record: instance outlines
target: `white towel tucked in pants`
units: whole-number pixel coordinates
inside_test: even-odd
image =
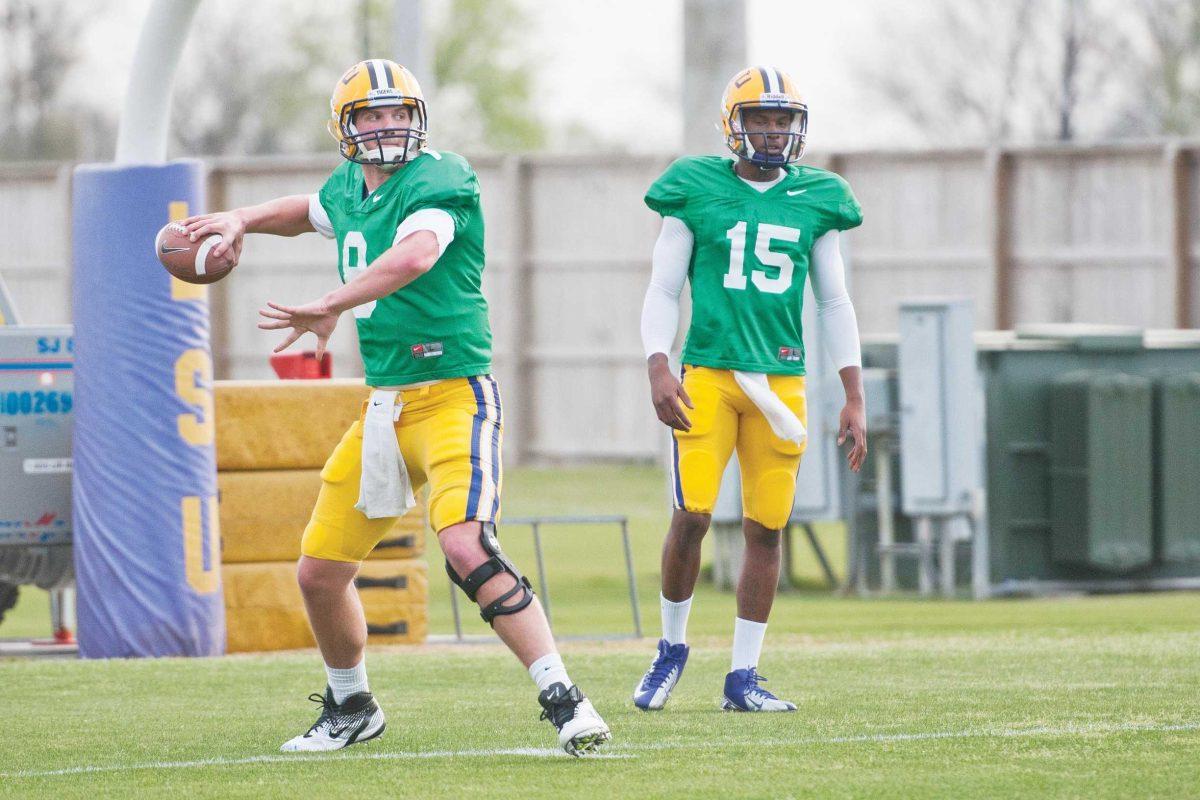
[[[372,390],[364,420],[360,495],[355,508],[371,519],[401,516],[416,505],[409,476],[399,448],[394,426],[401,413],[403,405],[399,400],[398,391]]]
[[[769,386],[767,374],[753,372],[733,371],[735,380],[749,398],[765,416],[774,434],[781,439],[793,441],[797,445],[803,445],[807,438],[806,428],[798,417]]]

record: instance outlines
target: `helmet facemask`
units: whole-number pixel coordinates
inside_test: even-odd
[[[807,106],[801,103],[788,102],[770,103],[755,102],[734,104],[728,119],[729,134],[727,143],[731,150],[741,158],[765,169],[783,166],[799,161],[805,150],[808,115]],[[747,132],[744,120],[745,113],[759,109],[786,111],[791,114],[791,121],[786,131]],[[778,153],[771,153],[764,147],[761,152],[753,146],[752,138],[765,137],[769,135],[784,137],[783,149]]]
[[[342,107],[339,119],[341,155],[346,158],[360,164],[369,164],[389,170],[394,170],[420,153],[425,144],[428,133],[426,108],[422,98],[402,95],[395,92],[371,92],[375,97],[349,102]],[[366,108],[389,107],[404,106],[410,110],[410,122],[407,128],[387,127],[369,131],[359,131],[354,122],[356,112]]]

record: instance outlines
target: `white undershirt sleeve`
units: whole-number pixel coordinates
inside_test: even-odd
[[[694,243],[693,233],[682,220],[671,216],[666,216],[653,250],[651,280],[645,296],[641,321],[641,335],[647,359],[656,353],[669,354],[677,333],[680,313],[679,300],[686,280]]]
[[[313,193],[309,197],[308,219],[313,228],[325,238],[334,238],[335,235],[330,218],[320,202],[318,193]]]
[[[448,212],[435,208],[427,208],[416,211],[404,219],[398,227],[393,241],[393,245],[400,243],[406,237],[420,230],[428,230],[436,235],[439,251],[439,258],[454,239],[455,232],[454,221]]]
[[[818,323],[825,349],[837,371],[849,366],[861,366],[861,349],[855,311],[846,289],[844,263],[840,252],[838,230],[831,230],[823,235],[815,242],[811,252],[810,265],[810,278],[817,303]]]

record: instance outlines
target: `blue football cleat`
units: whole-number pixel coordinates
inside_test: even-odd
[[[635,706],[643,710],[658,710],[664,706],[672,690],[681,676],[691,649],[684,643],[671,645],[664,639],[660,639],[658,645],[658,654],[634,691],[633,698]]]
[[[773,712],[796,711],[795,704],[778,698],[760,686],[760,682],[765,682],[766,678],[759,675],[755,668],[733,670],[727,674],[725,681],[724,696],[721,708],[728,711],[761,712]]]

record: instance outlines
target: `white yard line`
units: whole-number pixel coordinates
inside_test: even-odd
[[[1099,735],[1145,732],[1157,733],[1168,732],[1200,732],[1200,723],[1165,725],[1150,723],[1102,723],[1056,727],[1043,726],[1026,728],[988,729],[902,733],[886,733],[788,739],[755,739],[746,743],[758,747],[798,747],[833,744],[876,743],[954,739],[985,738],[1035,738],[1041,736],[1066,736]],[[610,752],[690,749],[703,749],[732,744],[727,741],[704,743],[638,743],[611,747]]]
[[[484,758],[502,756],[522,756],[536,758],[572,758],[562,750],[546,748],[510,748],[505,749],[448,750],[399,752],[358,752],[343,754],[317,753],[274,754],[237,758],[217,758],[188,761],[171,761],[108,765],[90,765],[53,770],[0,773],[0,778],[25,778],[142,770],[187,769],[213,766],[217,767],[291,762],[436,759],[445,758]],[[631,758],[632,756],[616,753],[600,753],[587,756],[587,758]]]
[[[13,779],[149,770],[166,770],[314,761],[416,760],[516,756],[539,758],[570,758],[562,750],[548,748],[511,748],[505,749],[444,750],[400,752],[359,752],[344,754],[275,754],[236,758],[217,758],[189,761],[170,761],[109,765],[89,765],[51,770],[35,770],[0,773],[0,778]],[[1200,723],[1171,724],[1139,723],[1103,723],[1046,727],[868,734],[844,736],[765,740],[747,740],[745,744],[757,747],[798,747],[835,744],[874,743],[977,738],[1024,738],[1141,733],[1189,732],[1200,731]],[[587,759],[622,759],[635,758],[634,752],[704,749],[738,745],[727,740],[715,742],[673,742],[639,743],[613,746],[605,752],[583,757]]]

